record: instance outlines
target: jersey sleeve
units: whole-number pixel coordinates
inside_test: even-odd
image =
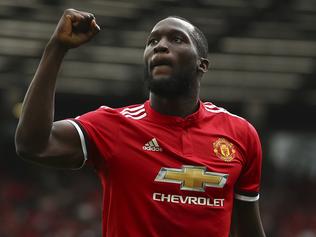
[[[116,141],[118,133],[119,126],[119,122],[118,115],[117,111],[108,107],[103,106],[98,109],[94,111],[84,114],[68,121],[72,123],[76,129],[80,137],[82,149],[84,156],[84,158],[88,163],[93,165],[96,170],[98,170],[105,166],[108,161],[112,157],[117,143]]]
[[[248,131],[246,137],[247,137],[246,148],[246,160],[245,162],[239,178],[235,187],[235,198],[244,201],[255,201],[259,199],[259,193],[261,174],[262,156],[262,152],[260,140],[258,135],[255,129],[252,125],[248,123]]]

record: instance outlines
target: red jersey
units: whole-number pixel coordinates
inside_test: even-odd
[[[259,197],[259,188],[261,169],[261,145],[255,129],[245,120],[224,110],[208,102],[204,103],[200,102],[199,110],[185,118],[163,115],[153,110],[148,101],[143,104],[116,109],[103,106],[97,110],[78,117],[71,121],[77,129],[80,135],[85,158],[93,164],[101,180],[103,188],[103,237],[110,237],[184,237],[227,237],[229,233],[233,203],[234,198],[246,201],[256,201]]]

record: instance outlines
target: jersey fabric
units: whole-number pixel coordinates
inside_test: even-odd
[[[232,210],[234,198],[246,201],[256,201],[259,197],[259,187],[261,171],[261,146],[256,130],[246,120],[208,102],[200,103],[198,111],[184,118],[160,114],[151,108],[149,100],[143,104],[114,109],[104,106],[95,111],[82,115],[71,121],[77,129],[80,136],[85,157],[94,167],[100,177],[103,189],[103,237],[110,237],[210,237],[229,237]]]

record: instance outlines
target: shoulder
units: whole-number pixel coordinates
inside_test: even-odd
[[[147,115],[145,108],[145,104],[134,104],[136,105],[131,105],[117,109],[118,113],[125,118],[131,119],[134,120],[140,120],[146,117]]]
[[[214,120],[222,126],[226,127],[235,131],[239,135],[245,136],[245,132],[248,136],[249,134],[253,135],[256,135],[256,130],[252,124],[246,119],[238,115],[232,113],[225,109],[226,108],[219,107],[210,102],[203,102],[203,105],[205,109],[206,113],[206,117],[212,118],[216,118]]]
[[[246,119],[238,115],[232,113],[225,109],[226,108],[219,107],[214,104],[210,102],[203,102],[203,105],[208,116],[219,116],[223,119],[224,118],[240,124],[245,124],[249,123]]]
[[[118,118],[116,119],[122,118],[126,118],[130,119],[137,120],[144,118],[147,114],[146,113],[144,104],[136,104],[134,105],[130,105],[122,107],[117,108],[113,108],[105,105],[101,106],[97,109],[86,114],[95,118],[99,118],[103,119],[109,117],[113,119]],[[80,118],[81,116],[77,117]]]

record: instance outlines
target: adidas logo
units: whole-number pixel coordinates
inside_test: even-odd
[[[143,150],[150,151],[157,151],[162,152],[162,148],[159,145],[156,139],[157,138],[154,138],[151,140],[143,146]]]

